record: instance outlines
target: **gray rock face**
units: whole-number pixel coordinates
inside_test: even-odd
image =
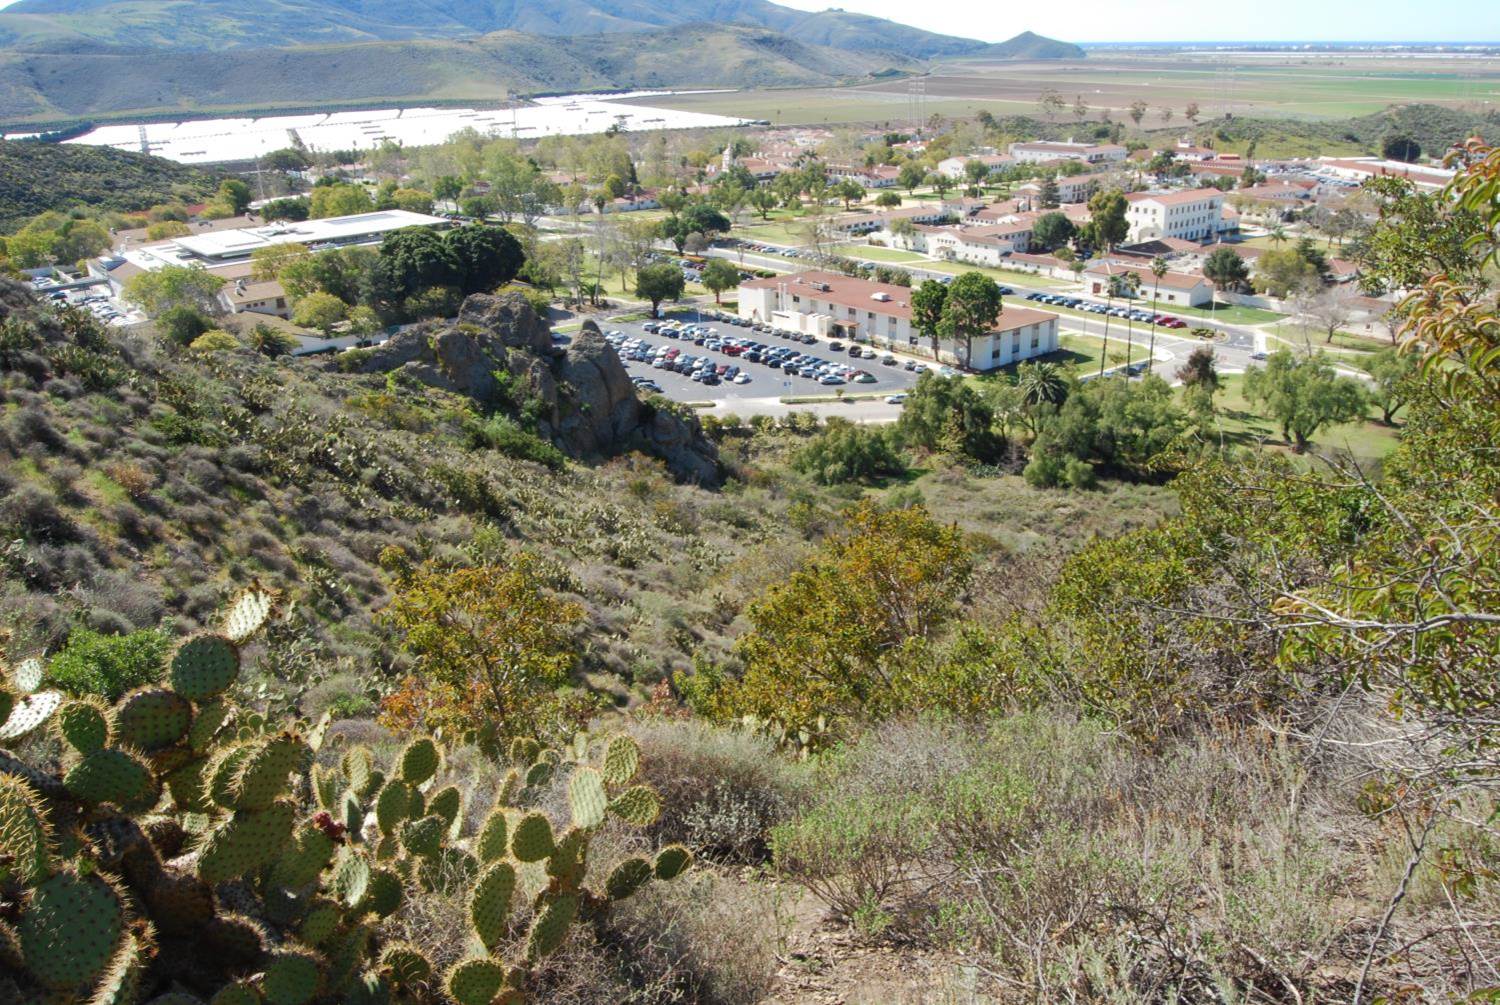
[[[359,369],[365,373],[397,370],[428,385],[470,397],[484,408],[516,407],[527,401],[538,415],[538,431],[574,458],[600,458],[637,450],[660,457],[678,479],[714,486],[722,480],[716,447],[703,436],[697,417],[643,404],[613,348],[606,343],[597,325],[589,320],[564,352],[553,345],[549,328],[520,296],[475,295],[465,299],[456,324],[430,323],[402,333],[371,351]]]

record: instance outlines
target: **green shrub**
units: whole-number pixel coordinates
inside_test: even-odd
[[[131,689],[153,681],[160,677],[170,641],[166,634],[155,629],[141,630],[125,635],[106,635],[81,627],[72,632],[64,649],[52,657],[48,670],[50,678],[62,688],[73,693],[98,695],[112,701]]]
[[[534,433],[528,431],[508,417],[496,415],[481,422],[472,422],[467,429],[471,445],[477,448],[494,450],[508,457],[542,464],[556,471],[564,466],[566,458],[560,450]]]

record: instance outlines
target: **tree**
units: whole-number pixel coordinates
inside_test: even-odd
[[[878,206],[884,208],[892,208],[901,206],[902,200],[898,193],[891,191],[884,191],[876,196],[875,203]]]
[[[1048,87],[1043,89],[1038,98],[1038,106],[1041,112],[1047,117],[1048,121],[1053,121],[1057,113],[1066,107],[1066,102],[1055,88]]]
[[[253,327],[248,340],[252,349],[268,357],[277,357],[289,354],[297,349],[300,344],[297,338],[290,333],[283,331],[265,323],[258,323]]]
[[[432,193],[435,199],[451,202],[457,199],[464,187],[461,179],[452,175],[444,175],[439,177],[433,182]]]
[[[899,168],[898,184],[911,194],[926,181],[927,172],[923,165],[915,161],[908,161]]]
[[[1266,251],[1257,262],[1254,285],[1256,289],[1279,299],[1286,299],[1299,289],[1316,289],[1321,283],[1317,268],[1294,248]]]
[[[222,329],[211,329],[193,341],[189,346],[192,351],[203,353],[215,353],[227,351],[235,351],[242,348],[240,342],[229,332]]]
[[[1173,109],[1164,105],[1160,110],[1160,116],[1163,123],[1170,123],[1174,113]]]
[[[1306,309],[1307,315],[1316,321],[1325,335],[1325,343],[1331,344],[1338,331],[1350,322],[1354,315],[1354,307],[1351,292],[1341,287],[1321,288]]]
[[[1032,241],[1045,252],[1052,252],[1071,241],[1078,231],[1075,226],[1062,212],[1049,212],[1040,217],[1033,226]]]
[[[259,211],[261,218],[267,221],[284,220],[295,221],[303,221],[308,219],[310,214],[310,202],[308,198],[299,196],[274,200],[262,206]]]
[[[948,286],[935,280],[924,280],[913,292],[911,299],[912,325],[923,336],[929,340],[933,359],[937,361],[939,354],[939,342],[943,316],[949,290]]]
[[[1200,346],[1195,348],[1184,363],[1176,372],[1176,377],[1184,385],[1184,399],[1190,410],[1205,424],[1211,419],[1214,411],[1214,397],[1222,387],[1222,380],[1217,370],[1215,352],[1210,346]]]
[[[1152,314],[1150,338],[1148,349],[1147,374],[1151,373],[1154,369],[1154,348],[1157,325],[1160,280],[1168,272],[1168,264],[1165,258],[1161,256],[1154,256],[1149,267],[1153,277]]]
[[[174,307],[187,305],[211,316],[223,311],[216,296],[226,280],[201,268],[175,265],[136,274],[125,283],[123,297],[139,305],[151,316],[157,316]]]
[[[1059,405],[1066,399],[1069,389],[1069,384],[1062,370],[1056,363],[1029,361],[1021,363],[1017,369],[1017,385],[1021,389],[1024,404],[1031,408],[1043,405]]]
[[[1198,102],[1189,102],[1184,111],[1184,118],[1191,123],[1195,123],[1201,114]]]
[[[362,186],[348,183],[337,183],[330,185],[320,185],[314,188],[310,197],[309,214],[310,218],[317,219],[354,215],[372,211],[375,207],[373,201]]]
[[[1077,120],[1081,122],[1088,115],[1089,107],[1081,93],[1075,96],[1075,101],[1072,107],[1072,113]]]
[[[410,296],[434,287],[455,285],[459,279],[459,267],[453,245],[440,233],[428,227],[408,227],[389,234],[382,241],[374,279],[378,292],[377,299],[388,303],[401,301]]]
[[[729,262],[721,258],[711,258],[701,272],[701,284],[715,294],[715,304],[720,303],[720,296],[723,291],[736,288],[740,281],[739,271]]]
[[[651,302],[653,316],[657,315],[660,303],[664,300],[676,300],[680,298],[685,287],[685,280],[681,270],[675,265],[663,262],[649,265],[639,270],[636,281],[635,295]]]
[[[292,321],[299,326],[318,329],[326,335],[331,334],[332,328],[344,319],[347,311],[347,306],[342,300],[328,293],[315,292],[299,299],[294,307]]]
[[[718,713],[726,718],[750,714],[792,730],[815,728],[820,717],[836,723],[895,714],[907,705],[928,649],[955,614],[972,574],[972,564],[958,528],[937,523],[921,507],[881,510],[868,503],[845,514],[845,527],[797,570],[751,602],[746,612],[751,627],[734,646],[745,668],[742,679],[729,686]]]
[[[1361,285],[1369,293],[1417,289],[1430,275],[1441,273],[1458,283],[1478,284],[1483,275],[1483,263],[1496,247],[1496,237],[1476,208],[1417,190],[1407,179],[1384,177],[1371,180],[1360,191],[1375,199],[1379,224],[1367,235],[1355,239],[1350,256],[1362,266]]]
[[[393,600],[381,617],[401,634],[403,648],[414,658],[413,673],[384,705],[390,724],[402,729],[420,724],[460,732],[478,727],[494,728],[502,737],[545,734],[549,710],[577,659],[570,628],[583,618],[582,609],[546,589],[547,575],[540,560],[527,552],[516,552],[506,564],[448,569],[429,563],[399,577]]]
[[[1298,359],[1290,350],[1283,349],[1271,354],[1264,367],[1252,367],[1245,373],[1244,390],[1247,400],[1265,407],[1268,417],[1280,425],[1283,436],[1297,453],[1305,452],[1312,437],[1323,427],[1354,421],[1363,417],[1367,404],[1367,395],[1362,385],[1356,380],[1338,375],[1334,367],[1322,353]]]
[[[929,371],[920,375],[915,385],[910,389],[896,426],[903,443],[910,447],[933,453],[946,453],[985,462],[999,460],[1003,453],[1004,443],[994,432],[994,416],[988,401],[967,381],[960,377],[942,377]]]
[[[971,186],[977,186],[990,175],[990,167],[978,158],[971,158],[964,163],[964,173]]]
[[[1231,249],[1221,247],[1210,253],[1205,259],[1202,267],[1203,275],[1213,286],[1216,294],[1228,290],[1237,288],[1247,280],[1249,273],[1248,267],[1242,258]]]
[[[1382,413],[1382,420],[1387,426],[1391,425],[1394,416],[1407,402],[1413,389],[1412,382],[1418,371],[1420,359],[1415,352],[1404,352],[1397,348],[1389,347],[1361,359],[1358,365],[1373,378],[1372,400]]]
[[[311,252],[307,245],[298,242],[273,244],[254,250],[251,255],[251,277],[258,281],[278,281],[287,267],[310,256]]]
[[[244,213],[252,200],[252,193],[250,188],[244,181],[234,178],[223,180],[218,189],[216,199],[228,208],[231,216],[237,216]]]
[[[156,327],[159,332],[177,345],[186,346],[213,327],[211,320],[195,307],[185,304],[171,307],[160,313],[156,319]]]
[[[941,334],[954,341],[955,351],[962,340],[964,350],[960,362],[965,368],[971,364],[973,339],[993,331],[1003,304],[999,286],[983,273],[971,271],[958,276],[950,285],[940,324]]]
[[[757,211],[763,220],[768,220],[770,211],[776,208],[779,200],[776,193],[771,187],[760,186],[751,190],[748,197],[750,205]]]
[[[1422,148],[1410,135],[1399,133],[1392,133],[1383,138],[1381,149],[1382,156],[1386,159],[1408,163],[1415,163],[1421,158]]]
[[[846,210],[850,209],[851,203],[861,201],[865,198],[866,190],[859,182],[851,178],[841,180],[836,188],[836,193],[843,202]]]
[[[1130,104],[1128,114],[1137,127],[1139,127],[1148,110],[1148,105],[1146,101],[1137,99]]]
[[[835,416],[829,419],[823,432],[814,438],[795,455],[792,462],[794,469],[809,475],[820,484],[833,485],[854,482],[871,482],[881,478],[900,475],[906,471],[906,466],[897,449],[894,427],[876,427],[857,424]]]
[[[1128,203],[1120,189],[1112,188],[1095,193],[1087,202],[1090,212],[1089,233],[1095,246],[1108,251],[1126,238],[1129,232],[1129,225],[1126,217]]]
[[[1040,180],[1039,187],[1038,201],[1040,208],[1047,209],[1057,208],[1060,204],[1060,197],[1057,179],[1051,175],[1047,175]]]
[[[462,293],[467,294],[489,291],[510,282],[518,273],[526,260],[519,241],[504,227],[479,224],[460,227],[444,233],[442,239],[451,253],[457,284]]]

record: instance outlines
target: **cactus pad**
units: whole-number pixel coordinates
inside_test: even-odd
[[[551,779],[554,769],[551,763],[544,761],[538,761],[530,766],[526,773],[525,782],[528,787],[538,787],[544,785]]]
[[[442,817],[431,815],[403,824],[400,841],[409,854],[425,858],[435,857],[441,850],[443,841],[447,828],[447,823]]]
[[[510,760],[518,767],[524,767],[534,762],[541,750],[541,745],[534,739],[518,737],[511,741],[508,752]]]
[[[142,898],[149,914],[156,919],[161,930],[166,934],[187,936],[196,935],[199,928],[214,916],[214,905],[211,887],[196,875],[163,872],[142,891]]]
[[[505,937],[516,883],[515,869],[507,862],[496,862],[485,869],[474,888],[470,901],[470,917],[476,933],[486,949],[493,951]]]
[[[660,815],[660,798],[654,789],[643,785],[636,785],[620,794],[609,804],[609,811],[627,823],[642,827],[651,826]]]
[[[22,660],[13,667],[10,674],[11,682],[15,689],[22,694],[32,694],[38,691],[45,676],[44,664],[40,658],[33,656]]]
[[[628,785],[637,773],[640,760],[640,750],[635,740],[623,734],[618,734],[611,737],[606,747],[602,769],[603,780],[609,785],[616,787]]]
[[[164,688],[141,688],[124,697],[118,706],[116,714],[117,724],[116,729],[121,742],[149,752],[175,744],[187,734],[192,720],[191,704],[179,694]]]
[[[435,775],[440,766],[441,758],[435,743],[429,738],[421,737],[409,743],[402,752],[399,759],[399,767],[401,779],[408,784],[415,787],[423,784]]]
[[[675,879],[688,869],[692,862],[692,853],[685,847],[681,845],[671,845],[659,850],[654,862],[654,873],[658,879],[669,881]]]
[[[349,788],[363,798],[370,791],[373,767],[369,753],[364,747],[354,747],[345,753],[341,761],[340,767],[348,782]]]
[[[335,870],[333,880],[333,891],[345,906],[352,909],[359,905],[365,898],[369,890],[371,868],[368,859],[346,847]]]
[[[240,670],[240,660],[238,649],[227,637],[211,634],[200,634],[185,640],[172,655],[169,666],[169,681],[172,689],[185,698],[196,703],[208,701],[222,694],[235,682]]]
[[[298,935],[301,940],[311,946],[318,946],[335,933],[341,919],[341,911],[334,902],[319,898],[307,912],[298,929]]]
[[[322,978],[321,967],[317,956],[307,951],[288,949],[275,954],[266,968],[262,982],[263,994],[268,1005],[305,1005],[316,996]]]
[[[503,809],[497,809],[492,811],[482,826],[475,840],[474,847],[481,862],[488,864],[504,858],[508,853],[508,815]]]
[[[375,803],[375,813],[377,825],[382,833],[389,834],[410,815],[413,792],[410,786],[399,780],[393,780],[386,783],[377,796]]]
[[[0,726],[4,725],[8,719],[18,700],[18,696],[4,681],[0,679]]]
[[[446,983],[448,995],[459,1005],[489,1005],[504,985],[505,969],[501,964],[489,959],[468,959],[457,964],[449,971]]]
[[[432,979],[432,965],[418,948],[408,943],[394,943],[386,946],[380,958],[380,972],[386,975],[392,983],[405,990],[420,988]]]
[[[368,910],[383,918],[394,914],[401,906],[405,897],[404,887],[399,875],[389,869],[379,868],[371,873],[369,889],[363,906]]]
[[[29,973],[43,986],[58,991],[76,988],[97,978],[111,962],[124,931],[124,912],[119,896],[111,885],[97,875],[84,876],[70,871],[56,874],[35,888],[25,905],[17,929],[20,948]]]
[[[270,864],[276,860],[291,837],[296,815],[295,805],[286,799],[259,811],[239,811],[209,832],[201,847],[198,872],[206,881],[215,884],[244,875]]]
[[[220,913],[204,927],[202,934],[203,944],[224,958],[230,966],[248,964],[259,959],[264,952],[267,942],[266,934],[257,922],[242,915]]]
[[[528,934],[526,949],[526,959],[534,961],[552,954],[562,945],[570,926],[577,916],[579,903],[576,895],[564,894],[551,901],[534,919]]]
[[[462,797],[457,787],[449,785],[433,794],[427,802],[427,814],[441,816],[451,829],[457,821],[462,808]]]
[[[227,611],[223,620],[224,634],[230,642],[236,645],[242,645],[260,629],[269,615],[275,599],[270,592],[257,587],[246,590],[238,596]]]
[[[74,798],[89,804],[113,803],[123,808],[136,806],[149,801],[154,802],[155,782],[149,767],[141,758],[126,751],[114,748],[104,748],[85,756],[64,776],[64,784]]]
[[[555,849],[550,823],[545,815],[539,812],[533,812],[527,814],[518,821],[514,829],[511,841],[512,852],[517,860],[523,862],[536,862],[548,858]]]
[[[591,767],[579,767],[573,772],[568,785],[568,799],[573,826],[587,829],[595,827],[604,821],[608,805],[603,776]]]
[[[227,724],[235,709],[227,702],[220,700],[209,702],[199,705],[186,737],[188,744],[194,752],[201,754],[207,753],[219,731]]]
[[[208,1005],[261,1005],[261,997],[252,985],[241,981],[237,981],[221,988],[210,1001]]]
[[[0,773],[0,848],[5,850],[0,857],[0,885],[13,878],[23,885],[30,886],[44,879],[51,869],[50,836],[42,802],[32,789],[17,777]]]
[[[48,691],[31,694],[22,700],[14,702],[9,714],[0,729],[0,743],[9,743],[24,737],[45,723],[62,703],[63,697],[59,692]]]
[[[652,865],[643,858],[631,857],[620,862],[611,871],[605,882],[605,892],[611,900],[622,900],[628,898],[653,877]]]
[[[281,855],[276,864],[272,877],[274,884],[293,889],[298,889],[314,883],[324,868],[329,864],[337,847],[333,839],[315,824],[305,823],[297,830],[294,846]]]
[[[55,724],[63,739],[78,753],[86,755],[109,745],[113,731],[112,710],[96,697],[66,701],[57,711]]]
[[[303,739],[295,732],[284,732],[255,745],[240,764],[229,786],[229,797],[236,809],[256,810],[265,808],[287,791],[289,774],[303,770],[311,758],[312,752]]]

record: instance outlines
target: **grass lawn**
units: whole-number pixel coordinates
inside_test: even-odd
[[[1203,307],[1190,307],[1167,304],[1162,306],[1165,313],[1204,318],[1230,324],[1262,324],[1281,321],[1287,318],[1284,314],[1257,308],[1217,303]]]
[[[1041,357],[1036,360],[1056,363],[1073,370],[1080,377],[1098,373],[1103,352],[1103,339],[1078,332],[1065,332],[1059,336],[1059,350]],[[1014,375],[1017,364],[1010,364],[995,371],[966,378],[981,384],[1009,379]],[[1112,337],[1109,343],[1107,368],[1126,364],[1126,344],[1123,338],[1118,342]],[[1138,341],[1131,346],[1130,363],[1144,362],[1147,357],[1145,344]]]
[[[1248,445],[1261,442],[1286,450],[1290,447],[1281,437],[1278,425],[1262,415],[1246,399],[1243,392],[1243,374],[1230,374],[1223,377],[1224,389],[1216,396],[1217,422],[1225,438],[1233,443]],[[1345,450],[1361,461],[1379,460],[1386,455],[1397,445],[1400,425],[1389,427],[1379,422],[1379,411],[1372,406],[1365,421],[1328,427],[1320,431],[1313,439],[1313,451]]]
[[[1023,272],[970,264],[961,262],[939,261],[927,261],[921,266],[932,271],[944,272],[956,275],[971,271],[976,271],[986,275],[1004,285],[1038,288],[1048,288],[1055,287],[1058,281]]]
[[[1323,332],[1310,328],[1305,333],[1302,324],[1290,320],[1264,329],[1268,335],[1273,336],[1298,349],[1306,349],[1309,340],[1313,349],[1356,354],[1373,354],[1391,346],[1387,337],[1373,338],[1343,331],[1336,332],[1331,344],[1327,343]]]
[[[914,264],[926,262],[924,256],[912,252],[876,246],[844,244],[836,246],[832,249],[835,254],[874,261],[899,264]]]

